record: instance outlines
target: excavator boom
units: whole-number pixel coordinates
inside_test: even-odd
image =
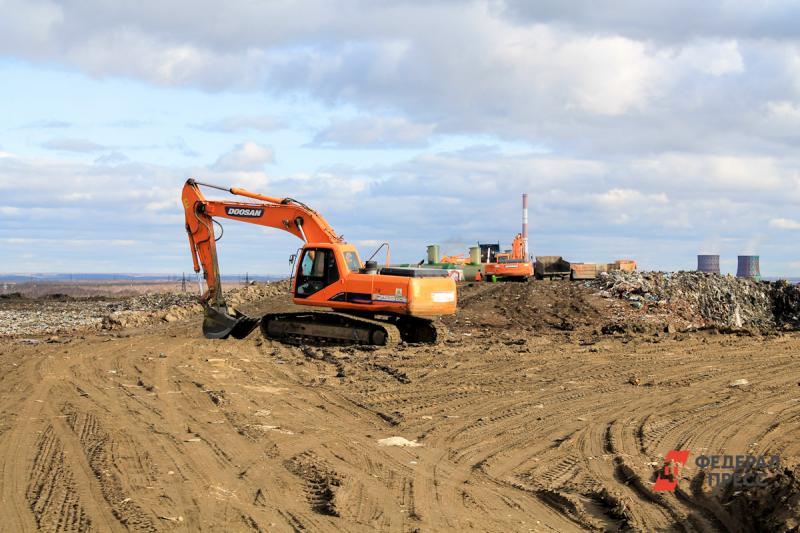
[[[306,206],[291,199],[266,196],[239,188],[227,188],[201,183],[191,179],[185,183],[182,193],[182,203],[185,211],[186,227],[191,247],[195,273],[202,267],[208,290],[201,298],[205,308],[204,333],[208,338],[224,338],[230,335],[236,338],[244,338],[258,325],[258,321],[236,311],[229,311],[223,298],[212,218],[228,218],[277,228],[288,232],[307,242],[310,238],[317,242],[341,242],[342,240],[319,214]],[[200,190],[200,185],[228,192],[235,195],[260,201],[258,203],[211,201],[207,200]]]

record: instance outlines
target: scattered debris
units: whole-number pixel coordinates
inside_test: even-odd
[[[729,384],[730,387],[736,387],[745,386],[749,384],[749,381],[746,379],[739,379],[734,381]]]
[[[159,519],[165,520],[170,522],[179,523],[184,521],[184,520],[183,516],[172,517],[164,516],[158,516]]]
[[[409,447],[419,447],[423,445],[415,440],[410,441],[402,437],[396,436],[377,440],[378,446],[386,446]]]
[[[201,316],[202,308],[195,293],[143,293],[130,297],[54,297],[28,298],[21,295],[13,298],[3,298],[0,302],[0,337],[13,337],[23,335],[51,335],[47,342],[68,342],[52,335],[72,333],[78,330],[117,330],[135,327],[141,327],[160,322],[172,323],[193,316]],[[250,285],[226,291],[227,301],[234,306],[287,292],[288,286],[286,281]],[[41,342],[31,338],[31,344]]]

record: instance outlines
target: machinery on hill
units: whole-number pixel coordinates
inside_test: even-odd
[[[441,257],[440,261],[442,264],[461,265],[467,264],[470,262],[470,258],[464,255],[452,255],[446,256]]]
[[[556,278],[563,279],[570,277],[571,273],[571,264],[560,256],[536,256],[534,265],[535,277],[538,281],[547,278],[552,279]]]
[[[290,198],[276,198],[236,188],[228,188],[200,183],[190,178],[182,189],[182,201],[195,272],[202,271],[207,287],[201,298],[204,308],[203,333],[208,338],[244,338],[260,325],[264,337],[295,343],[310,340],[339,343],[388,345],[401,339],[407,342],[436,342],[437,330],[430,318],[455,313],[457,300],[455,282],[442,270],[389,267],[387,245],[387,266],[379,269],[375,261],[362,262],[355,247],[345,242],[318,213],[302,203]],[[305,242],[295,260],[296,269],[291,284],[293,302],[299,305],[329,308],[337,312],[270,313],[260,318],[250,317],[228,307],[222,292],[213,225],[218,217],[285,230]],[[207,200],[199,189],[203,185],[258,202]]]
[[[484,268],[485,278],[488,282],[499,278],[513,280],[527,281],[529,277],[533,275],[533,265],[529,258],[525,257],[525,242],[522,233],[516,235],[512,243],[512,248],[510,252],[496,253],[494,257],[494,262],[487,262]]]
[[[585,280],[596,279],[601,273],[613,271],[617,270],[631,272],[637,270],[637,265],[636,261],[627,259],[622,259],[609,263],[584,263],[570,262],[570,280]]]

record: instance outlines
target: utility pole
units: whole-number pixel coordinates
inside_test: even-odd
[[[186,280],[185,271],[182,275],[182,282],[181,286],[182,288],[182,292],[184,292],[185,293],[187,289],[186,284]]]

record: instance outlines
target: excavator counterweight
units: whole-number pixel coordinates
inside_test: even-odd
[[[195,271],[202,272],[208,289],[200,296],[204,307],[203,333],[208,338],[244,338],[260,325],[264,336],[287,342],[319,342],[387,345],[400,340],[411,342],[435,342],[438,334],[431,318],[454,313],[457,299],[455,282],[442,270],[389,267],[379,268],[374,261],[362,262],[355,247],[345,242],[318,212],[293,199],[272,197],[236,188],[226,188],[202,183],[189,179],[183,187],[182,200]],[[227,305],[222,291],[214,228],[217,217],[281,229],[295,235],[304,242],[292,281],[292,301],[297,305],[329,308],[334,312],[274,313],[258,318],[249,317]],[[224,191],[250,201],[229,201],[207,200],[200,190],[200,185]]]

